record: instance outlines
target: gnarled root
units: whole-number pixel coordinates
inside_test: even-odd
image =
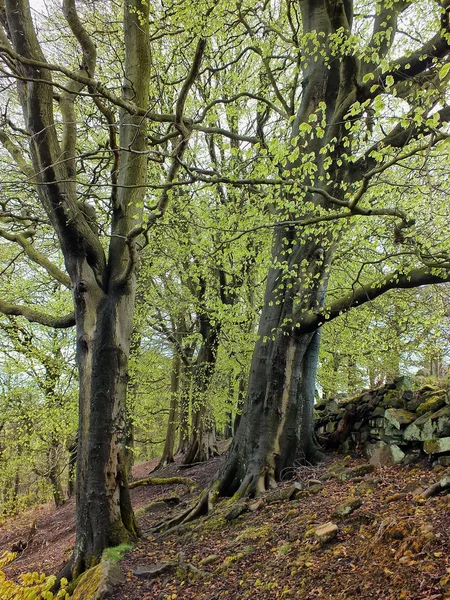
[[[147,532],[143,535],[147,535],[153,533],[162,533],[166,534],[175,532],[182,526],[192,521],[200,516],[207,515],[212,507],[213,486],[209,486],[211,487],[204,491],[193,506],[190,506],[184,511],[175,517],[167,521],[163,521]]]

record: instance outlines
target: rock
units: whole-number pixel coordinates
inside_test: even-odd
[[[361,499],[351,498],[337,507],[333,513],[332,517],[336,519],[340,519],[352,513],[356,510],[362,505]]]
[[[365,479],[360,483],[359,483],[357,488],[358,492],[364,492],[366,491],[375,489],[377,485],[381,482],[381,479],[377,477],[369,477]]]
[[[103,561],[82,574],[72,596],[72,600],[102,600],[112,594],[114,586],[124,582],[125,577],[118,564],[110,561]]]
[[[414,392],[412,389],[408,389],[408,390],[403,391],[402,395],[402,399],[407,402],[409,402],[413,400],[414,396]]]
[[[430,454],[437,454],[441,453],[450,452],[450,437],[446,437],[444,438],[437,438],[430,439],[425,441],[423,448],[425,453]]]
[[[337,426],[337,423],[334,421],[329,421],[325,427],[326,434],[327,433],[332,433],[336,430]]]
[[[255,512],[260,509],[263,505],[263,501],[261,500],[257,500],[257,501],[250,503],[248,507],[251,512]]]
[[[377,406],[372,413],[372,417],[384,417],[384,413],[385,411],[384,407],[380,406]]]
[[[279,500],[293,500],[297,495],[300,491],[304,489],[304,484],[297,481],[296,480],[293,484],[280,490],[275,492],[275,494],[279,493]]]
[[[450,455],[443,455],[438,458],[438,464],[444,467],[449,467],[450,465]]]
[[[434,425],[431,419],[432,413],[426,413],[417,419],[412,423],[406,427],[403,434],[405,441],[424,441],[433,437],[434,431]]]
[[[446,475],[442,478],[441,478],[440,482],[439,482],[442,489],[446,489],[450,487],[450,475]]]
[[[319,479],[310,479],[306,481],[307,487],[310,487],[317,484],[322,485],[322,481]]]
[[[423,400],[422,396],[417,395],[413,395],[413,398],[409,400],[406,403],[406,409],[412,412],[416,412],[418,407],[422,404]]]
[[[174,562],[168,563],[157,563],[146,565],[141,565],[135,568],[133,572],[134,576],[150,579],[154,578],[175,568],[178,563]]]
[[[308,488],[308,492],[311,494],[316,494],[322,491],[323,489],[323,484],[319,483],[315,483],[317,484],[310,485]]]
[[[416,420],[417,416],[413,413],[405,409],[400,409],[390,408],[385,411],[384,419],[394,427],[398,430],[410,424]]]
[[[418,415],[422,415],[428,412],[435,412],[444,406],[446,402],[446,398],[444,390],[438,390],[429,396],[423,403],[419,405],[416,411]]]
[[[336,537],[338,532],[338,528],[336,524],[332,522],[328,522],[316,528],[314,532],[315,538],[322,544],[326,543],[330,541]]]
[[[404,459],[405,455],[403,451],[395,444],[387,445],[383,446],[380,446],[373,455],[370,460],[370,464],[377,468],[387,467],[391,466],[395,464],[399,464]]]
[[[371,443],[367,442],[364,446],[363,451],[364,455],[369,461],[379,448],[385,447],[386,443],[382,441],[376,441],[378,442]]]
[[[339,477],[340,480],[349,480],[361,477],[375,471],[375,467],[370,464],[364,464],[347,470],[342,473]]]
[[[406,452],[404,457],[403,462],[404,465],[408,465],[412,464],[420,459],[421,455],[421,453],[420,449],[411,449]]]
[[[434,425],[435,430],[437,437],[445,437],[450,436],[450,406],[446,405],[431,415],[431,421]]]
[[[385,408],[392,408],[399,409],[404,408],[404,402],[400,396],[399,391],[392,389],[386,393],[381,404]]]
[[[335,399],[332,399],[327,402],[325,406],[324,411],[326,415],[338,414],[342,411],[338,403]]]

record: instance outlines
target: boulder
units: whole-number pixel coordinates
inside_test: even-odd
[[[436,436],[441,437],[445,437],[450,436],[450,406],[446,405],[431,415],[431,420],[435,428]]]
[[[395,464],[399,464],[405,458],[405,453],[395,444],[386,444],[383,446],[378,447],[372,456],[370,460],[370,464],[377,468],[389,467]]]
[[[405,404],[398,391],[393,389],[387,392],[382,401],[381,404],[384,408],[398,408],[396,409],[404,408],[404,404]]]
[[[343,518],[348,515],[349,515],[359,508],[362,504],[362,500],[355,498],[350,498],[350,499],[336,507],[335,511],[333,513],[332,517],[335,519],[339,519]]]
[[[441,408],[446,404],[446,395],[444,390],[438,390],[433,392],[426,396],[426,399],[418,407],[416,411],[418,415],[422,415],[428,412],[435,412]]]
[[[174,562],[169,563],[157,563],[137,566],[133,572],[134,576],[150,579],[157,577],[162,574],[172,570],[176,567],[178,563]]]
[[[108,561],[103,561],[82,574],[72,596],[72,600],[102,600],[112,594],[114,586],[125,581],[125,577],[121,569],[118,564]]]
[[[398,390],[408,391],[413,389],[415,381],[414,382],[414,378],[410,375],[405,375],[395,378],[394,381],[395,389]]]
[[[434,431],[434,425],[431,419],[432,412],[431,414],[430,412],[423,415],[417,419],[411,424],[407,426],[403,434],[405,441],[424,441],[433,437]]]

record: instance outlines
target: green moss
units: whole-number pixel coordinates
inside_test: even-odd
[[[121,544],[117,546],[105,549],[102,556],[102,560],[106,560],[112,562],[118,562],[122,559],[126,552],[127,552],[133,548],[133,546],[129,544]]]
[[[229,556],[226,558],[224,560],[218,568],[218,570],[224,570],[228,569],[231,565],[243,558],[245,554],[241,552],[234,555]]]
[[[428,397],[426,401],[419,405],[416,411],[418,415],[422,415],[428,412],[434,412],[438,410],[445,405],[445,394],[444,390],[439,390],[441,391],[435,393]]]
[[[101,579],[102,572],[101,563],[87,571],[79,578],[71,600],[85,600],[95,597],[95,593],[99,586]]]
[[[255,540],[268,537],[272,534],[272,527],[269,525],[263,525],[265,526],[253,527],[249,527],[245,529],[239,534],[237,535],[236,540],[237,542],[245,540]]]

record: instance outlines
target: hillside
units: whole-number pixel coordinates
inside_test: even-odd
[[[437,600],[450,598],[450,497],[444,491],[426,498],[428,487],[450,475],[450,470],[439,465],[433,468],[426,462],[406,467],[395,466],[376,470],[363,459],[335,455],[317,467],[300,467],[282,486],[283,493],[272,492],[257,501],[243,502],[230,516],[230,502],[219,503],[213,514],[183,526],[176,532],[163,537],[150,533],[151,527],[189,503],[199,490],[187,494],[187,487],[182,485],[144,486],[132,490],[134,504],[145,536],[120,562],[126,580],[113,593],[113,600],[236,599],[254,598],[265,599],[300,598],[346,599]],[[67,556],[73,541],[74,505],[70,503],[56,510],[48,506],[40,507],[4,524],[1,529],[0,550],[8,549],[18,539],[26,537],[30,520],[36,520],[37,533],[30,545],[9,567],[8,575],[34,570],[54,571]],[[222,461],[220,457],[204,464],[180,471],[176,464],[154,473],[152,477],[182,476],[195,480],[201,490]],[[134,468],[134,477],[138,479],[147,475],[153,463],[145,463]],[[327,537],[321,537],[318,527],[331,522]]]

